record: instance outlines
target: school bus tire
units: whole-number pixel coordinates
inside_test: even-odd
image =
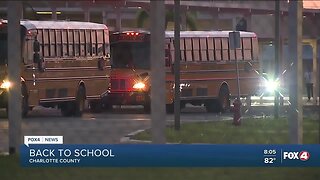
[[[65,102],[60,105],[61,112],[63,116],[68,117],[72,116],[74,113],[74,102]]]
[[[74,115],[78,117],[82,116],[83,110],[84,112],[85,104],[86,95],[84,86],[80,85],[77,93],[76,100],[74,106],[75,104]]]
[[[92,100],[94,101],[90,101],[89,105],[90,103],[90,111],[94,113],[101,113],[102,111],[102,102],[98,100]]]
[[[220,102],[216,99],[209,99],[211,100],[206,100],[205,106],[207,111],[207,112],[214,113],[220,112],[219,103]]]
[[[113,105],[110,103],[103,103],[102,106],[103,109],[110,112],[113,110]]]
[[[219,97],[219,107],[218,107],[220,112],[225,112],[230,109],[230,94],[227,86],[225,85],[224,85],[220,88]]]

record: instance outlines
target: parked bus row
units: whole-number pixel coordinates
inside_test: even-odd
[[[208,112],[219,112],[224,111],[230,108],[230,96],[237,96],[237,78],[235,61],[239,63],[241,96],[249,96],[257,93],[260,76],[255,70],[259,68],[258,53],[258,41],[255,33],[249,32],[240,32],[241,46],[235,50],[229,48],[229,31],[182,31],[180,34],[180,47],[181,53],[180,70],[181,107],[184,107],[186,103],[190,103],[194,105],[205,105]],[[150,92],[151,86],[150,79],[150,33],[142,31],[137,32],[133,31],[125,31],[111,34],[111,63],[112,67],[111,74],[111,90],[108,99],[111,104],[122,104],[143,105],[146,112],[150,111]],[[168,30],[165,34],[165,53],[166,83],[166,106],[167,112],[173,112],[174,94],[174,74],[173,70],[174,58],[174,32]]]
[[[143,105],[146,112],[150,112],[150,91],[151,87],[150,58],[150,33],[145,31],[129,31],[113,33],[109,36],[109,32],[107,26],[101,24],[86,22],[56,21],[21,21],[21,52],[22,56],[21,69],[22,112],[24,116],[34,107],[40,105],[46,107],[59,107],[64,116],[80,116],[85,108],[85,100],[89,103],[91,109],[100,110],[102,103],[106,106],[117,105]],[[181,74],[181,102],[182,108],[187,102],[196,105],[204,105],[209,112],[226,111],[230,106],[230,97],[235,96],[237,92],[235,61],[239,61],[241,96],[248,96],[254,94],[257,90],[260,78],[254,69],[258,69],[259,65],[258,56],[258,41],[254,32],[241,32],[241,47],[234,50],[229,47],[228,31],[182,31],[180,37],[181,60],[180,64]],[[168,112],[173,112],[174,92],[174,78],[173,65],[175,61],[174,56],[174,35],[173,31],[166,31],[165,36],[165,54],[166,86],[166,106]],[[7,95],[10,84],[7,78],[8,42],[7,21],[1,21],[0,27],[0,107],[7,107]]]

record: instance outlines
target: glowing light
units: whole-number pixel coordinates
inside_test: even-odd
[[[52,15],[53,12],[49,11],[37,11],[36,14],[43,15]],[[59,11],[57,11],[56,14],[59,15],[62,13]]]
[[[9,81],[5,80],[4,80],[0,86],[0,88],[5,89],[9,89],[11,87],[11,83]]]
[[[133,88],[136,89],[144,89],[145,88],[145,84],[141,82],[137,82],[139,83],[134,84]]]
[[[268,92],[273,92],[279,89],[280,84],[279,81],[275,80],[265,80],[265,87]]]

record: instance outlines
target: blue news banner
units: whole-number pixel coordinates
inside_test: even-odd
[[[21,145],[21,165],[25,167],[320,167],[320,145],[215,145],[199,144],[195,145],[179,144],[167,144],[163,145],[153,144],[126,144],[94,145],[66,144],[42,145]]]

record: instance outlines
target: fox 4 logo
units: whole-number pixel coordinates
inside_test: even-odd
[[[299,152],[283,152],[283,159],[286,160],[286,159],[293,160],[298,160],[305,161],[309,160],[310,156],[310,153],[307,151],[303,151]]]

